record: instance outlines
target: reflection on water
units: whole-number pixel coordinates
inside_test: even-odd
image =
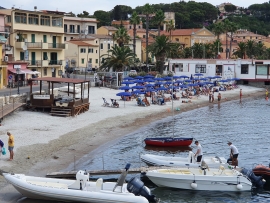
[[[231,101],[220,105],[212,104],[206,107],[183,113],[175,116],[175,125],[172,125],[172,117],[167,118],[156,122],[124,137],[114,144],[106,149],[102,154],[98,153],[92,160],[87,155],[76,163],[76,168],[93,170],[102,169],[116,169],[123,168],[126,163],[131,163],[133,168],[147,165],[140,161],[140,154],[148,153],[167,156],[188,156],[188,150],[194,150],[195,145],[193,143],[190,147],[184,148],[161,148],[146,146],[143,141],[146,137],[166,137],[174,135],[177,137],[181,136],[186,137],[192,137],[200,141],[203,148],[204,155],[219,155],[217,156],[228,158],[230,151],[226,141],[231,141],[239,150],[239,165],[243,167],[250,168],[257,164],[261,164],[268,165],[269,160],[269,146],[270,142],[269,131],[270,122],[269,115],[270,110],[269,103],[262,99],[250,100],[236,101]],[[208,202],[214,203],[218,202],[235,203],[258,202],[270,202],[270,196],[268,191],[261,193],[252,195],[251,192],[235,193],[180,190],[176,189],[151,187],[153,193],[162,199],[161,203],[172,203],[179,202],[183,203],[196,202]],[[65,170],[73,170],[73,163],[70,167]],[[28,200],[22,203],[31,203]]]

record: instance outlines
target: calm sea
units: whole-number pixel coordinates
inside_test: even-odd
[[[144,127],[120,139],[115,140],[76,162],[75,169],[84,169],[92,170],[103,169],[116,169],[123,168],[126,163],[131,163],[133,167],[138,167],[146,165],[139,160],[140,154],[148,153],[169,156],[188,156],[188,151],[191,150],[195,151],[195,146],[193,143],[190,147],[180,148],[167,148],[145,147],[143,140],[147,137],[171,136],[180,137],[192,137],[200,141],[205,155],[216,155],[228,158],[230,151],[226,141],[230,141],[239,149],[239,166],[245,167],[251,169],[257,164],[263,164],[268,165],[270,162],[269,144],[270,144],[269,130],[270,122],[269,116],[270,110],[270,103],[261,98],[259,99],[246,99],[241,102],[237,101],[232,101],[218,105],[216,104],[210,104],[210,106],[181,113],[172,117],[161,120]],[[174,203],[205,202],[210,203],[223,202],[230,203],[263,202],[270,202],[270,191],[266,191],[254,194],[250,192],[237,193],[219,192],[205,192],[191,191],[167,188],[159,188],[148,182],[147,183],[153,193],[160,198],[162,203]],[[74,169],[74,165],[72,163],[66,171]],[[27,199],[19,202],[28,203],[33,202]],[[94,153],[99,154],[92,159]],[[42,203],[52,202],[50,201],[42,201]],[[130,178],[135,175],[129,175]]]

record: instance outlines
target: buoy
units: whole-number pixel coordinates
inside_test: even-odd
[[[237,184],[237,188],[238,190],[242,190],[243,187],[242,184]]]
[[[191,187],[192,189],[196,189],[197,188],[197,184],[198,183],[195,182],[191,183]]]

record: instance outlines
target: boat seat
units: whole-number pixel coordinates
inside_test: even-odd
[[[184,170],[174,169],[164,169],[160,170],[161,173],[174,174],[190,174],[192,173],[188,170]]]
[[[67,184],[57,183],[51,182],[47,182],[31,181],[27,181],[27,183],[38,186],[47,187],[62,189],[68,189],[68,188]]]
[[[234,175],[234,173],[232,172],[225,172],[225,175],[230,176]]]
[[[218,172],[213,172],[214,175],[222,175],[222,174],[225,169],[225,167],[221,165],[220,166]]]
[[[103,183],[103,179],[101,178],[99,178],[96,182],[96,191],[98,191],[102,190]]]

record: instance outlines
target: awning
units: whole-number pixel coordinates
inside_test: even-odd
[[[26,74],[24,72],[20,70],[20,71],[21,72],[17,73],[16,69],[11,69],[7,70],[9,71],[16,74]]]
[[[20,70],[19,74],[38,74],[33,71],[27,69],[24,69]],[[9,69],[8,71],[12,72],[13,73],[17,74],[17,73],[16,69]]]

